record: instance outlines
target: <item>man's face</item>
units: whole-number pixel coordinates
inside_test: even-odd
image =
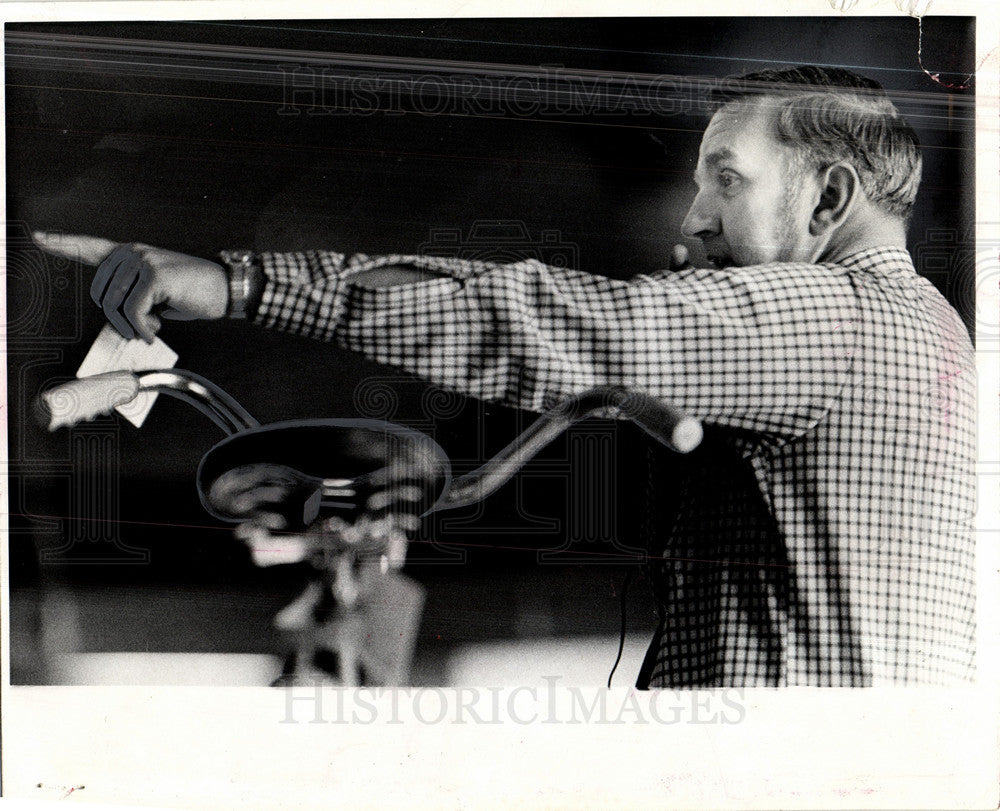
[[[773,109],[767,100],[729,103],[714,115],[703,136],[694,178],[699,190],[682,226],[684,236],[701,238],[710,261],[719,266],[746,266],[777,261],[812,261],[813,246],[809,233],[809,220],[818,197],[818,185],[814,176],[793,171],[792,149],[779,141],[773,131]]]

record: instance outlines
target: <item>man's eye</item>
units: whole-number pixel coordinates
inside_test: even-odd
[[[718,179],[719,181],[719,185],[723,188],[729,188],[733,186],[738,182],[739,178],[735,173],[726,171],[724,171],[719,173]]]

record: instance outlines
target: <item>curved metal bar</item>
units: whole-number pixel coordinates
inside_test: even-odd
[[[203,377],[187,370],[172,369],[147,372],[138,375],[139,390],[163,393],[186,402],[208,417],[229,436],[251,428],[259,427],[259,422],[250,415],[234,398],[215,384]]]
[[[454,480],[450,489],[435,507],[433,511],[465,506],[482,500],[507,482],[529,461],[573,423],[595,415],[619,416],[634,422],[659,442],[679,453],[691,452],[700,442],[703,434],[700,423],[654,397],[617,387],[606,386],[591,389],[560,404],[556,409],[544,414],[518,437],[483,466]]]

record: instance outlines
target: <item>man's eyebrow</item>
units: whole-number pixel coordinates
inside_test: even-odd
[[[721,162],[734,159],[736,154],[731,149],[723,147],[719,149],[715,150],[704,157],[704,162],[708,165],[716,165]]]

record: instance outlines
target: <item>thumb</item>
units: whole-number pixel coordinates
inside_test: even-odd
[[[56,232],[34,231],[32,237],[36,245],[42,250],[53,255],[72,260],[76,260],[90,265],[98,265],[117,247],[117,243],[102,238],[83,235],[73,235]]]
[[[688,248],[682,244],[678,244],[673,247],[671,256],[670,269],[676,271],[685,269],[690,267]]]

